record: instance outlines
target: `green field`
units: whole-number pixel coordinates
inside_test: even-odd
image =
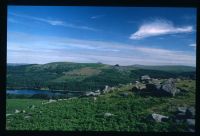
[[[164,131],[168,132],[175,131],[187,131],[184,123],[177,124],[171,121],[158,123],[149,121],[146,118],[149,114],[156,113],[168,116],[168,115],[172,115],[178,106],[195,106],[195,80],[182,80],[177,83],[177,87],[183,88],[187,90],[187,92],[182,93],[174,97],[167,97],[141,96],[133,92],[132,89],[133,85],[124,85],[115,89],[114,91],[104,95],[101,95],[95,100],[91,97],[74,98],[55,102],[47,104],[42,104],[46,100],[28,99],[7,99],[7,103],[6,110],[7,114],[14,114],[6,117],[6,130],[53,130],[76,131],[123,131],[146,132],[153,131],[157,132],[159,131],[163,132]],[[21,110],[25,110],[25,113],[14,113],[16,109]],[[111,113],[115,116],[107,117],[103,116],[106,113]],[[124,92],[130,94],[126,97],[119,95]],[[35,106],[35,108],[30,108],[31,104]]]

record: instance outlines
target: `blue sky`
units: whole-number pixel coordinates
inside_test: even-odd
[[[142,64],[143,65],[183,65],[196,66],[196,9],[192,8],[158,8],[126,7],[75,7],[65,6],[59,7],[55,6],[53,7],[47,6],[43,7],[35,6],[8,6],[8,38],[7,42],[8,46],[7,61],[9,63],[35,63],[42,64],[52,62],[70,62],[93,63],[100,62],[113,65],[115,64],[126,65]]]

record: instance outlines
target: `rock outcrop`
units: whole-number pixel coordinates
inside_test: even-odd
[[[148,117],[147,115],[147,119],[152,121],[159,122],[172,121],[177,124],[182,123],[180,124],[185,123],[186,127],[186,131],[193,132],[195,132],[195,108],[193,107],[178,107],[176,111],[175,110],[175,114],[168,117],[169,116],[165,116],[158,114],[154,113],[149,115]]]
[[[141,90],[146,89],[146,84],[140,83],[141,82],[136,82],[135,87],[137,88],[135,89]]]
[[[102,93],[98,92],[86,92],[86,94],[84,95],[89,96],[98,96]]]
[[[175,83],[173,79],[168,79],[168,80],[161,84],[161,89],[160,89],[162,92],[172,96],[174,96],[179,93],[180,93],[180,90],[176,88]]]
[[[140,81],[143,83],[148,83],[150,81],[148,80],[152,80],[151,79],[149,75],[143,75],[145,76],[141,76]]]
[[[135,87],[131,90],[136,91],[151,92],[152,95],[165,96],[174,96],[179,93],[180,93],[180,89],[177,88],[175,84],[175,80],[171,78],[166,80],[163,82],[162,82],[157,79],[155,79],[151,78],[147,75],[141,77],[141,82],[136,81],[135,86]]]
[[[174,120],[178,123],[182,121],[184,121],[186,124],[189,132],[195,132],[195,108],[193,107],[178,107],[176,112],[175,115]]]
[[[169,118],[169,117],[162,115],[154,113],[150,115],[146,118],[149,120],[150,120],[157,122],[164,122],[168,120]]]

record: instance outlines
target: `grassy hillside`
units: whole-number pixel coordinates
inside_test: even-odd
[[[194,79],[195,77],[195,68],[186,66],[113,66],[104,64],[96,63],[82,63],[60,62],[56,62],[52,63],[45,64],[13,65],[8,65],[7,68],[8,69],[7,76],[7,89],[30,89],[59,90],[82,91],[87,91],[92,90],[101,89],[105,87],[105,85],[114,86],[120,84],[129,83],[139,79],[140,76],[147,74],[155,78],[184,77]]]
[[[182,132],[187,131],[186,127],[184,122],[177,124],[171,121],[158,123],[149,121],[145,118],[150,114],[155,113],[161,114],[166,116],[173,115],[177,107],[182,106],[195,106],[195,80],[181,80],[175,85],[188,91],[184,93],[173,97],[160,97],[148,96],[144,97],[132,92],[132,87],[135,85],[124,85],[121,87],[117,88],[112,92],[99,96],[96,100],[92,97],[74,98],[59,101],[52,103],[46,104],[42,104],[42,102],[46,102],[45,100],[17,99],[7,99],[7,114],[14,114],[6,117],[6,129],[11,130],[53,130],[76,131],[124,131],[145,132],[154,131],[169,132],[176,131]],[[25,110],[25,113],[14,113],[15,109],[21,110]],[[110,113],[114,115],[110,117],[104,117],[105,113]],[[130,94],[126,97],[121,95],[123,93],[127,93]],[[34,105],[36,108],[29,108]]]

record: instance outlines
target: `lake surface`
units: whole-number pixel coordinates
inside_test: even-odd
[[[67,96],[69,97],[80,96],[80,94],[74,93],[59,92],[55,92],[42,90],[8,90],[7,89],[6,94],[15,95],[26,95],[30,96],[29,95],[31,96],[41,94],[41,95],[56,96]]]
[[[18,95],[16,94],[23,95],[31,95],[40,94],[55,95],[63,95],[63,93],[60,93],[56,92],[55,94],[55,92],[40,90],[7,90],[6,93],[9,94],[14,94]]]

